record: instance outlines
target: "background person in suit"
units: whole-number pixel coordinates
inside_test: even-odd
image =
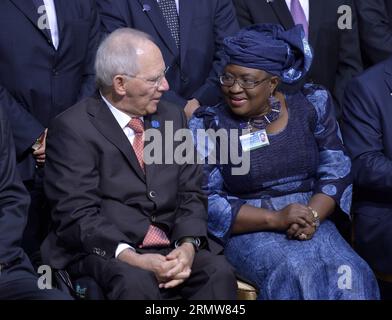
[[[313,51],[314,58],[312,66],[307,75],[306,82],[311,82],[323,85],[332,93],[334,99],[337,117],[341,114],[341,104],[346,84],[355,75],[362,71],[362,65],[359,46],[358,30],[355,12],[352,0],[332,0],[328,1],[318,0],[279,0],[269,1],[247,0],[233,0],[236,8],[238,20],[241,26],[251,25],[257,23],[280,23],[286,30],[301,22],[305,24],[304,28]],[[342,5],[349,5],[352,9],[352,29],[339,30],[338,25],[338,8]],[[296,8],[291,7],[296,3]],[[301,9],[303,16],[301,21]]]
[[[38,251],[43,238],[47,232],[48,216],[42,188],[43,165],[45,158],[45,132],[50,120],[80,99],[93,93],[95,89],[93,63],[96,50],[100,38],[98,17],[94,1],[62,0],[2,0],[0,4],[0,30],[0,103],[7,110],[16,144],[18,167],[24,182],[30,192],[32,200],[23,246],[29,255]],[[34,153],[35,161],[33,157],[33,144],[37,150]],[[39,137],[39,143],[34,144]]]
[[[366,68],[378,63],[389,58],[392,54],[392,2],[388,0],[375,0],[371,1],[361,0],[354,0],[357,9],[359,34],[360,38],[361,50],[364,66]]]
[[[182,0],[97,0],[102,23],[103,32],[109,33],[120,27],[129,27],[143,31],[151,35],[163,54],[165,64],[170,67],[167,73],[167,77],[171,90],[165,94],[165,99],[185,107],[188,118],[199,105],[212,105],[217,103],[221,96],[218,81],[218,77],[223,67],[223,63],[220,48],[224,37],[235,33],[238,29],[234,8],[231,0],[200,0],[196,1]]]
[[[161,132],[163,142],[166,122],[173,123],[173,132],[186,126],[186,118],[181,108],[160,101],[162,94],[170,88],[164,74],[165,64],[158,47],[143,33],[137,30],[124,28],[115,31],[102,43],[97,52],[96,65],[97,80],[100,88],[100,95],[83,101],[68,110],[54,120],[49,130],[48,137],[45,189],[53,208],[54,228],[43,245],[43,254],[53,267],[60,269],[67,268],[71,275],[91,275],[103,289],[108,299],[159,299],[178,294],[187,299],[235,299],[236,283],[231,268],[224,258],[211,252],[213,244],[207,240],[206,199],[201,189],[202,172],[200,166],[195,164],[144,164],[143,143],[144,128],[155,128]],[[161,150],[167,150],[164,143]],[[174,142],[175,148],[180,142]]]
[[[10,125],[4,111],[4,108],[0,104],[0,300],[11,299],[9,300],[22,299],[72,299],[64,294],[56,290],[40,290],[38,286],[38,279],[28,258],[20,246],[24,227],[26,223],[28,208],[30,201],[28,193],[24,186],[16,169],[15,150]]]
[[[353,206],[354,222],[355,248],[362,257],[369,263],[380,279],[389,280],[389,284],[380,280],[380,286],[382,297],[392,299],[392,170],[392,129],[390,124],[392,117],[392,57],[384,62],[372,67],[351,82],[347,88],[343,108],[342,131],[346,147],[352,157],[355,188]]]

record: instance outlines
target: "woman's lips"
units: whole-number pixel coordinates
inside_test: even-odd
[[[230,100],[230,104],[235,107],[240,107],[244,105],[247,101],[248,100],[242,97],[230,97],[229,100]]]

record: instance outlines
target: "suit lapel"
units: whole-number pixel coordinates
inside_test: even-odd
[[[39,22],[41,16],[38,14],[38,10],[37,9],[31,0],[10,0],[31,22],[39,32],[41,32],[43,36],[47,39],[51,39],[50,31],[47,29],[38,27],[38,20]]]
[[[192,37],[191,33],[192,25],[192,15],[197,5],[197,1],[191,0],[182,0],[179,4],[179,10],[180,32],[180,43],[181,41],[180,49],[181,65],[184,65],[186,56],[186,51],[188,42]]]
[[[140,4],[140,10],[141,10],[140,14],[146,14],[150,20],[157,32],[160,36],[162,40],[166,45],[172,53],[174,55],[178,55],[178,49],[176,45],[175,41],[170,32],[169,28],[168,28],[160,9],[156,1],[157,0],[137,0]]]
[[[164,122],[162,122],[160,117],[158,113],[155,113],[155,114],[144,117],[145,130],[152,129],[156,129],[160,131],[162,139],[162,145],[158,147],[162,147],[161,153],[162,151],[162,161],[164,161],[164,155],[165,151],[164,144],[164,139],[165,137],[163,132],[164,130]],[[151,185],[152,179],[153,181],[156,177],[154,176],[157,164],[153,163],[152,164],[146,165],[145,166],[146,185]],[[158,105],[158,109],[159,111],[159,107]],[[151,124],[154,123],[154,125]],[[159,127],[156,126],[159,125]]]
[[[137,158],[129,141],[124,133],[118,124],[116,120],[102,99],[97,97],[97,105],[91,106],[88,108],[88,112],[92,117],[92,122],[99,132],[108,139],[111,143],[117,147],[127,160],[130,165],[134,170],[137,175],[145,182],[145,177],[143,172],[138,162]]]
[[[319,32],[319,28],[322,24],[319,22],[323,20],[324,10],[324,1],[320,1],[314,0],[313,1],[309,1],[309,42],[314,49],[318,36]]]
[[[269,4],[277,17],[281,24],[286,30],[291,28],[294,27],[294,22],[288,7],[287,6],[285,0],[276,0],[269,2]]]

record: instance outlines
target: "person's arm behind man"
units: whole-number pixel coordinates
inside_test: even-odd
[[[40,123],[0,84],[0,108],[3,115],[6,114],[12,129],[13,141],[15,142],[16,154],[18,159],[27,153],[31,152],[31,148],[35,142],[44,132],[45,128]]]
[[[96,6],[95,1],[90,1],[91,12],[90,19],[90,32],[89,36],[88,49],[84,61],[85,64],[84,69],[83,78],[81,88],[79,95],[78,100],[93,95],[96,90],[95,77],[94,64],[96,51],[100,42],[101,38],[100,25],[100,21]]]
[[[9,263],[20,257],[24,252],[19,248],[27,218],[28,207],[30,203],[30,199],[28,194],[21,181],[16,168],[15,151],[14,144],[11,132],[11,128],[6,115],[2,108],[0,108],[0,263]]]

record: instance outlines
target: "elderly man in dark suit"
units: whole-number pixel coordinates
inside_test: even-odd
[[[165,74],[165,64],[159,49],[145,33],[132,29],[125,28],[116,30],[99,47],[96,60],[96,72],[100,90],[98,96],[84,100],[57,117],[50,126],[48,137],[45,183],[45,190],[53,208],[52,216],[54,228],[44,243],[42,249],[44,256],[54,268],[66,268],[72,276],[91,275],[102,288],[109,299],[159,299],[179,295],[188,299],[235,299],[236,282],[230,266],[222,255],[215,255],[221,248],[207,238],[207,225],[206,198],[201,189],[202,170],[199,165],[188,163],[184,164],[151,162],[143,151],[145,138],[151,130],[161,136],[154,152],[168,154],[171,144],[176,148],[181,143],[166,135],[167,126],[174,133],[186,126],[186,118],[180,107],[161,101],[162,94],[169,89]],[[193,146],[192,138],[188,143]]]
[[[355,248],[374,270],[377,276],[381,280],[380,285],[382,296],[392,298],[392,163],[392,128],[391,124],[392,114],[392,57],[384,62],[369,69],[360,76],[354,79],[348,86],[343,107],[343,114],[342,131],[346,147],[352,158],[355,187],[353,207],[354,221]]]
[[[235,5],[239,22],[241,26],[251,25],[257,23],[279,23],[286,29],[290,29],[296,24],[302,24],[314,53],[313,63],[305,81],[323,85],[331,92],[335,100],[337,117],[341,114],[341,105],[346,84],[354,76],[363,71],[359,46],[358,29],[354,5],[352,0],[275,0],[271,1],[261,0],[233,0]],[[341,16],[338,12],[340,7],[344,9],[343,5],[351,7],[352,29],[339,29],[338,21]]]
[[[0,102],[7,111],[9,117],[16,146],[18,165],[22,178],[31,194],[32,202],[23,246],[29,254],[35,253],[39,248],[41,242],[46,233],[48,214],[45,214],[45,203],[42,187],[43,164],[45,159],[45,131],[51,119],[84,97],[93,94],[95,90],[93,60],[100,38],[98,14],[93,0],[1,0],[0,8]]]
[[[121,27],[129,27],[143,31],[151,35],[163,54],[166,65],[170,66],[167,77],[171,90],[165,94],[165,98],[184,107],[186,113],[189,117],[199,105],[214,105],[220,100],[220,89],[218,81],[218,77],[222,71],[224,64],[220,49],[224,37],[234,34],[239,29],[233,5],[231,0],[199,0],[195,1],[169,0],[97,0],[102,23],[103,32],[110,32]]]
[[[20,244],[27,217],[27,212],[30,201],[29,196],[21,180],[16,168],[15,154],[15,150],[9,122],[4,112],[4,108],[0,104],[0,300],[11,299],[72,299],[64,294],[56,290],[52,290],[40,289],[38,285],[38,279],[28,258],[20,247]]]

